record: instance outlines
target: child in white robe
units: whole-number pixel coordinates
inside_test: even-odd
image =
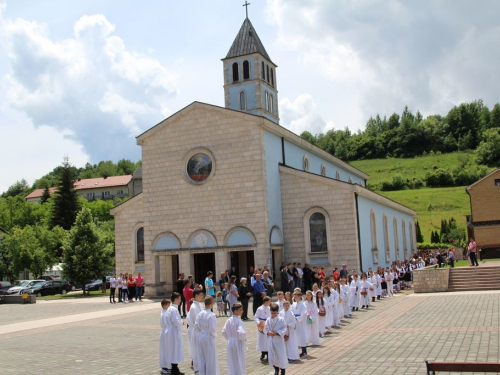
[[[387,266],[384,276],[387,284],[387,293],[389,297],[392,297],[393,295],[393,282],[394,276],[393,274]]]
[[[325,301],[323,297],[323,294],[321,290],[318,290],[316,294],[316,302],[318,309],[318,323],[319,335],[322,339],[325,335],[326,327],[326,314],[327,314]]]
[[[269,365],[274,367],[275,375],[285,375],[285,371],[288,366],[288,362],[284,337],[287,331],[287,325],[284,319],[279,316],[279,306],[273,303],[270,307],[271,316],[266,321],[264,328],[264,333],[268,339]]]
[[[371,283],[372,285],[372,286],[369,291],[369,296],[371,299],[371,303],[375,302],[377,291],[377,280],[376,275],[372,272],[370,272],[369,276],[367,281]]]
[[[306,302],[305,300],[307,318],[306,321],[307,326],[306,331],[306,335],[307,343],[311,343],[313,345],[320,345],[319,334],[319,329],[318,308],[317,304],[313,301],[313,295],[311,291],[307,291],[306,294]]]
[[[257,335],[256,350],[261,352],[261,356],[260,359],[263,360],[268,356],[268,342],[267,338],[264,333],[263,329],[266,321],[271,315],[270,311],[271,297],[267,296],[263,298],[263,303],[256,311],[254,318],[256,324],[258,329],[257,331]]]
[[[358,277],[357,275],[353,275],[353,279],[350,285],[351,296],[350,297],[350,303],[352,311],[358,311],[359,309],[359,299],[360,293],[359,295],[360,290]]]
[[[197,350],[198,352],[198,357],[199,375],[219,375],[219,367],[218,363],[216,341],[215,343],[217,329],[216,316],[211,310],[214,305],[214,298],[211,296],[207,296],[204,301],[205,309],[198,314],[195,324],[198,331],[199,329],[199,337]]]
[[[346,280],[347,279],[343,278],[340,281],[341,285],[340,286],[340,296],[342,299],[342,305],[344,313],[344,317],[347,318],[347,317],[351,317],[352,315],[350,307],[350,286],[346,284]]]
[[[197,350],[199,338],[199,332],[195,325],[196,319],[199,314],[204,308],[204,294],[202,290],[195,290],[193,294],[194,301],[191,305],[186,319],[188,326],[187,332],[188,340],[188,347],[190,355],[192,359],[193,368],[195,372],[199,372],[198,359],[198,354]]]
[[[300,357],[298,349],[298,345],[296,335],[296,329],[297,321],[292,310],[291,305],[289,301],[284,301],[283,306],[283,311],[278,315],[284,319],[287,325],[287,333],[288,338],[285,342],[286,351],[288,360],[291,361],[299,360]]]
[[[307,315],[307,310],[305,304],[302,300],[302,294],[299,290],[293,293],[294,301],[292,307],[292,311],[295,317],[296,321],[296,337],[298,346],[301,347],[301,352],[300,357],[307,355],[307,321],[306,323]]]
[[[278,301],[276,303],[278,304],[280,313],[282,310],[283,312],[283,302],[285,301],[284,294],[282,291],[278,291],[277,294]]]
[[[167,316],[167,312],[170,306],[171,302],[169,299],[163,299],[161,303],[162,310],[160,317],[160,327],[161,325],[159,348],[159,365],[162,370],[161,371],[162,375],[170,372],[169,368],[171,367],[171,364],[166,362],[166,354],[169,349],[169,343],[166,339],[166,332],[168,327]]]
[[[221,333],[227,341],[227,374],[238,374],[245,375],[246,373],[245,353],[246,343],[246,334],[241,317],[243,313],[243,307],[240,303],[236,303],[231,307],[232,311],[232,315],[226,322]]]
[[[168,343],[168,350],[165,354],[165,362],[171,365],[171,375],[184,375],[179,371],[178,364],[184,362],[184,348],[182,336],[182,325],[184,324],[179,313],[178,307],[181,302],[181,297],[179,293],[175,292],[171,295],[172,303],[167,311],[165,320],[167,327],[165,338]]]
[[[333,300],[332,295],[330,290],[330,286],[325,286],[323,289],[323,297],[325,301],[327,315],[326,316],[325,330],[330,330],[333,325],[334,318],[333,317]]]
[[[363,272],[361,282],[359,283],[360,291],[360,302],[362,306],[362,308],[364,308],[368,309],[369,305],[369,289],[372,288],[372,284],[367,281],[367,275]]]
[[[340,314],[338,310],[339,310],[339,294],[332,284],[331,288],[329,288],[330,294],[330,299],[332,307],[331,306],[332,312],[332,316],[331,327],[336,327],[337,329],[340,325]]]
[[[377,287],[376,291],[377,296],[377,300],[380,300],[382,295],[382,280],[383,278],[379,271],[375,274],[377,281]]]

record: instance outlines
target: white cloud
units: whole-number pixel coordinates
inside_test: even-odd
[[[323,132],[323,133],[333,128],[334,126],[333,122],[326,122],[317,111],[317,106],[311,94],[303,93],[296,98],[293,102],[289,99],[285,98],[280,101],[280,118],[282,125],[289,129],[291,131],[299,135],[304,131],[308,131],[314,135]]]
[[[10,71],[5,78],[9,106],[25,114],[36,129],[46,135],[51,134],[58,139],[69,139],[76,145],[80,145],[93,162],[104,160],[125,158],[138,159],[141,151],[135,143],[134,137],[158,122],[171,111],[168,107],[169,101],[177,95],[178,90],[175,75],[157,60],[145,54],[127,49],[125,41],[115,34],[115,26],[102,15],[85,15],[74,24],[73,37],[61,40],[51,38],[48,26],[18,18],[14,20],[5,17],[0,9],[0,37],[9,58]],[[51,167],[58,165],[62,155],[57,155],[58,162]],[[3,132],[5,124],[0,124]]]
[[[325,93],[335,100],[341,98],[352,113],[343,117],[351,120],[350,128],[363,128],[368,117],[378,113],[390,115],[393,111],[400,112],[406,104],[415,111],[419,109],[423,114],[446,113],[453,105],[482,98],[490,107],[498,101],[500,90],[500,74],[496,66],[500,58],[500,31],[497,16],[500,12],[500,2],[492,0],[486,0],[480,3],[463,0],[426,2],[419,1],[351,0],[332,1],[324,0],[268,0],[266,12],[267,21],[277,27],[278,46],[295,54],[297,63],[314,78],[323,77],[333,89]],[[330,114],[337,123],[338,114]],[[321,108],[321,112],[328,112],[328,108]]]

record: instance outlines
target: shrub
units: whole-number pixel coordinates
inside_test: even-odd
[[[439,168],[432,172],[428,172],[425,177],[425,182],[428,187],[447,187],[454,186],[454,179],[452,173],[447,169]]]
[[[442,243],[417,243],[417,248],[420,250],[437,250],[448,249],[450,246],[450,244]]]

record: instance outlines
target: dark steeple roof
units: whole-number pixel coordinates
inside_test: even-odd
[[[243,23],[238,34],[235,39],[226,57],[226,59],[254,53],[259,53],[263,56],[270,61],[271,60],[253,26],[248,18],[246,18]]]

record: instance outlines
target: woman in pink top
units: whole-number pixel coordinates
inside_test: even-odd
[[[185,285],[183,289],[183,295],[186,302],[187,308],[187,312],[189,312],[191,303],[192,302],[194,290],[191,287],[191,282],[190,280],[186,280],[185,283]]]
[[[479,266],[477,261],[476,252],[476,243],[473,238],[470,238],[468,249],[469,253],[471,266]]]
[[[143,276],[142,278],[141,273],[138,273],[138,275],[135,279],[135,298],[136,302],[139,298],[139,301],[142,301],[143,282]]]

